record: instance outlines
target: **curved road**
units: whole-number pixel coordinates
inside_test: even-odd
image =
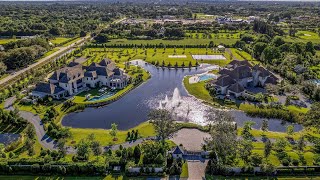
[[[44,129],[44,125],[41,122],[41,120],[39,116],[30,112],[24,111],[19,111],[19,115],[23,118],[25,119],[34,126],[36,133],[38,139],[40,144],[45,148],[52,150],[57,150],[57,145],[56,147],[57,142],[50,138],[46,133]],[[16,97],[11,97],[7,99],[4,104],[4,109],[11,111],[15,109],[14,108],[13,105],[16,99]],[[67,147],[67,152],[68,154],[72,154],[75,153],[75,149],[71,148],[72,147]]]
[[[54,140],[49,137],[44,129],[44,125],[41,122],[41,118],[37,115],[30,112],[24,111],[19,111],[19,115],[30,123],[34,126],[39,143],[45,148],[52,150],[57,150],[57,141]],[[150,137],[148,138],[142,138],[135,141],[125,142],[121,144],[121,145],[126,148],[130,147],[135,146],[141,143],[145,140],[148,139],[152,139],[156,137]],[[13,105],[16,99],[15,95],[14,97],[9,98],[5,100],[4,107],[4,109],[11,111],[15,109]],[[112,150],[116,150],[120,148],[120,144],[117,144],[117,145],[102,147],[103,150],[106,151],[111,148]],[[76,150],[72,147],[67,146],[66,148],[67,150],[67,154],[75,154]]]

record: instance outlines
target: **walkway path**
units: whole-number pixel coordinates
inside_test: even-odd
[[[45,148],[52,150],[56,150],[57,148],[56,143],[57,145],[57,142],[49,137],[44,129],[44,125],[41,122],[41,120],[39,116],[34,114],[30,112],[24,111],[19,111],[20,116],[25,119],[34,126],[36,132],[37,138],[40,144]],[[13,105],[16,99],[16,97],[15,96],[7,99],[4,104],[4,108],[11,111],[14,110],[14,109]],[[68,154],[72,154],[75,153],[75,149],[70,147],[67,147],[67,152]]]
[[[32,113],[32,112],[23,111],[19,111],[20,116],[25,119],[35,127],[36,134],[40,144],[45,148],[52,150],[56,150],[57,148],[57,141],[54,140],[47,135],[45,129],[44,131],[44,126],[41,122],[41,118],[37,115]],[[121,145],[125,148],[132,147],[137,145],[141,143],[145,140],[150,139],[150,138],[145,138],[139,139],[135,141],[127,142],[120,144],[109,146],[103,147],[104,152],[110,148],[113,150],[115,150],[119,149],[120,145]],[[16,99],[15,95],[14,97],[9,98],[5,100],[4,107],[5,109],[10,111],[14,110],[14,109],[13,105]],[[73,154],[77,151],[72,147],[66,147],[67,151],[67,154]],[[154,138],[155,137],[151,137],[152,138]]]

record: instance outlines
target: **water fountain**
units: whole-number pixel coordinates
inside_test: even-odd
[[[175,88],[173,92],[172,98],[168,99],[170,98],[166,94],[164,100],[158,100],[159,104],[158,108],[161,109],[165,109],[169,111],[174,115],[175,119],[179,121],[192,122],[204,125],[206,122],[205,117],[204,119],[204,114],[208,107],[200,102],[200,101],[193,97],[187,96],[181,96],[180,92],[178,88]]]

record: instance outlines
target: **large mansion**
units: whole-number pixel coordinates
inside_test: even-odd
[[[93,63],[88,66],[83,66],[80,64],[75,62],[71,62],[68,66],[58,70],[54,72],[52,76],[49,79],[47,83],[39,83],[33,91],[32,96],[41,98],[45,96],[50,96],[54,98],[59,99],[69,95],[73,95],[83,90],[88,87],[94,88],[98,86],[106,86],[113,89],[121,89],[127,86],[129,76],[125,74],[122,70],[118,68],[112,60],[108,59],[104,59],[98,63]]]
[[[263,87],[268,83],[272,84],[276,84],[278,80],[276,76],[266,69],[260,65],[256,65],[252,66],[247,60],[242,61],[234,60],[228,64],[225,68],[219,71],[220,76],[215,80],[211,81],[212,84],[216,89],[217,94],[224,95],[232,95],[236,97],[243,96],[246,92],[246,87]]]

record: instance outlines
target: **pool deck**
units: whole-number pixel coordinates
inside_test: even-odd
[[[189,78],[189,84],[191,84],[198,83],[200,79],[198,76],[193,76]]]
[[[210,75],[208,74],[213,75],[213,77],[209,79],[216,79],[218,76],[217,75],[212,73],[206,72],[207,73],[197,74],[189,78],[189,84],[192,84],[197,83],[201,81],[200,76],[205,75]]]

